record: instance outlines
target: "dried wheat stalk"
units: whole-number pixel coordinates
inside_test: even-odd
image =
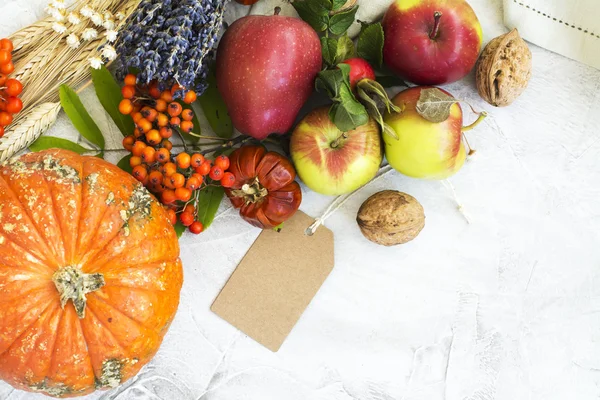
[[[0,139],[1,157],[8,157],[24,148],[19,146],[27,146],[40,136],[56,119],[45,119],[48,124],[36,124],[32,120],[35,116],[42,118],[45,114],[38,110],[48,110],[48,104],[59,103],[59,87],[64,83],[75,89],[90,80],[90,58],[100,56],[99,47],[108,43],[106,37],[100,32],[96,38],[84,41],[76,49],[66,43],[66,36],[71,33],[81,37],[86,28],[95,27],[83,19],[81,23],[70,26],[71,30],[62,34],[55,31],[53,25],[57,21],[52,17],[47,17],[11,35],[15,49],[13,60],[15,67],[14,77],[20,80],[24,87],[21,99],[24,105],[23,111],[15,116],[13,123],[6,129],[4,138]],[[141,0],[80,0],[65,11],[79,14],[84,7],[110,12],[113,16],[121,12],[126,18],[137,8]],[[26,132],[32,135],[25,138],[14,137]],[[36,126],[40,129],[30,130],[22,128]],[[122,20],[115,28],[117,30],[126,20]]]
[[[23,121],[17,127],[0,139],[0,162],[7,160],[19,151],[29,146],[56,121],[58,115],[61,108],[60,103],[44,103],[24,114]]]

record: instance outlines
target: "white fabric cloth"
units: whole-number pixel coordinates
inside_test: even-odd
[[[477,153],[451,181],[472,224],[459,213],[451,191],[438,182],[410,179],[393,171],[362,189],[324,223],[335,234],[335,268],[278,353],[271,353],[213,314],[209,307],[260,231],[242,221],[224,200],[214,225],[200,236],[184,235],[180,242],[185,275],[179,311],[156,357],[134,378],[116,390],[89,395],[86,400],[560,400],[597,400],[600,386],[600,191],[600,143],[598,132],[600,109],[600,71],[532,45],[534,71],[528,88],[513,106],[496,110],[478,97],[472,76],[444,88],[492,115],[467,137]],[[426,215],[426,227],[415,241],[395,248],[381,248],[363,239],[355,221],[358,208],[369,195],[384,189],[403,190],[422,202]],[[47,0],[0,0],[0,38],[42,16]],[[484,27],[485,41],[505,32],[501,0],[470,0]],[[120,146],[121,137],[90,88],[81,99],[107,137],[107,147]],[[334,199],[303,189],[302,211],[314,216],[322,214]],[[0,400],[49,400],[44,396],[17,391],[0,381]],[[78,134],[63,113],[48,134],[77,140]],[[362,0],[363,13],[380,13],[368,10],[372,0]],[[234,6],[238,16],[248,13],[248,7]],[[465,106],[465,123],[475,118]]]
[[[600,0],[504,0],[504,18],[506,25],[510,28],[517,28],[524,39],[550,50],[600,69]]]

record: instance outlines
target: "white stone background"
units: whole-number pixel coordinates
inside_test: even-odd
[[[87,399],[236,400],[590,400],[600,398],[600,110],[600,72],[532,45],[533,75],[528,89],[512,107],[496,110],[477,97],[473,75],[445,89],[493,115],[468,136],[477,153],[452,181],[471,223],[461,216],[450,191],[438,182],[414,180],[393,172],[366,186],[325,223],[335,233],[335,268],[278,353],[270,352],[210,312],[208,308],[260,231],[245,224],[225,202],[213,227],[199,237],[186,235],[181,240],[185,279],[179,312],[157,356],[139,375],[114,391],[92,394]],[[378,247],[362,238],[354,219],[359,206],[369,195],[384,189],[398,189],[414,196],[423,204],[427,217],[425,229],[414,242],[394,248]],[[43,16],[44,0],[0,0],[0,37]],[[484,27],[485,42],[504,32],[501,0],[470,0]],[[315,216],[324,211],[333,199],[305,190],[302,210]],[[90,90],[82,98],[106,133],[115,132]],[[44,397],[10,389],[0,382],[0,400],[40,399]],[[76,137],[76,133],[63,114],[49,134]],[[364,0],[362,17],[389,4],[390,0]],[[248,9],[238,8],[240,16]]]

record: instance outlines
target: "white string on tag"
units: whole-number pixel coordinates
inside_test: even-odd
[[[342,195],[337,197],[329,206],[326,210],[320,217],[316,218],[314,222],[305,230],[305,235],[312,236],[317,230],[320,226],[324,224],[325,220],[329,218],[334,213],[339,209],[354,195],[360,191],[368,185],[374,182],[392,170],[392,168],[388,165],[384,165],[378,172],[375,178],[368,183],[364,186],[348,194]]]
[[[457,205],[457,208],[460,213],[464,218],[466,220],[467,224],[471,224],[470,218],[469,217],[465,211],[463,206],[461,202],[458,197],[454,187],[451,182],[447,179],[441,181],[444,186],[448,189],[450,190]]]

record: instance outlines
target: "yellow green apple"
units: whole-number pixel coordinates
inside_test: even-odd
[[[351,192],[361,187],[374,178],[378,171],[383,157],[382,152],[381,137],[379,125],[371,118],[368,123],[348,132],[341,132],[330,119],[328,113],[330,107],[321,107],[312,111],[300,122],[292,133],[290,145],[291,155],[298,174],[302,181],[311,189],[316,192],[327,195],[339,195]]]
[[[388,124],[396,134],[396,139],[389,134],[384,135],[385,149],[385,155],[390,165],[399,172],[410,177],[432,179],[445,179],[458,172],[465,162],[466,156],[466,150],[462,140],[463,118],[462,110],[458,102],[451,105],[449,117],[445,121],[437,123],[429,121],[418,113],[416,107],[422,91],[431,87],[413,87],[401,92],[392,99],[393,103],[401,109],[400,113],[387,113],[384,117],[384,122]],[[451,96],[448,92],[438,89],[446,94]]]

